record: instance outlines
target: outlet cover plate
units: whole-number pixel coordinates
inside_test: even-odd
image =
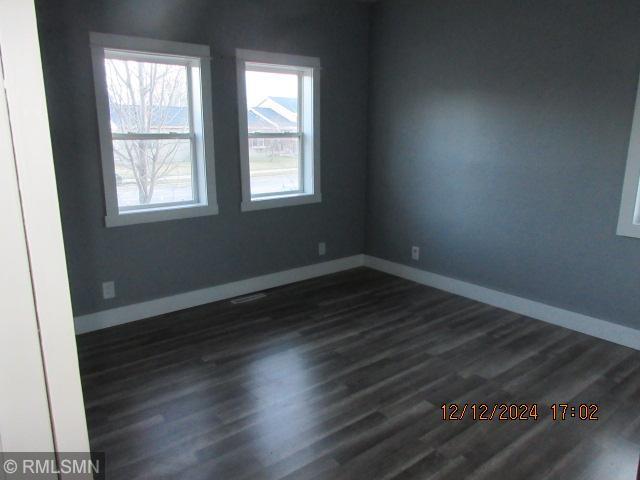
[[[102,287],[102,291],[103,299],[110,299],[115,298],[116,294],[115,293],[115,282],[113,281],[106,281],[108,282],[103,282]]]

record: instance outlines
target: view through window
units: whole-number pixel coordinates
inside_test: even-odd
[[[118,205],[120,210],[136,209],[196,202],[198,193],[194,183],[194,139],[191,116],[188,63],[163,59],[159,61],[116,51],[105,51],[105,66],[109,105]]]
[[[256,67],[246,69],[247,124],[248,128],[250,187],[252,197],[268,196],[280,193],[290,194],[300,192],[303,188],[301,155],[303,138],[301,131],[299,118],[300,72],[274,69],[264,70]]]

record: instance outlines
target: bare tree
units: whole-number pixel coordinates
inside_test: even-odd
[[[187,133],[189,129],[187,98],[188,94],[186,68],[182,65],[151,63],[109,57],[105,62],[112,127],[114,135],[113,148],[117,166],[124,170],[134,179],[138,189],[139,204],[148,204],[151,200],[158,181],[169,174],[176,166],[175,157],[181,143],[189,140],[175,139],[157,139],[147,134]]]

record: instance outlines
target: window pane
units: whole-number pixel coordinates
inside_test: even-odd
[[[113,144],[118,202],[119,207],[141,207],[166,203],[195,201],[194,196],[191,151],[191,141],[187,139],[171,139],[167,140],[114,140]]]
[[[171,65],[133,60],[125,60],[106,57],[105,62],[106,77],[109,100],[111,127],[113,133],[166,133],[170,132],[189,133],[189,118],[187,76],[187,68],[183,65]]]
[[[286,132],[298,132],[298,73],[279,73],[246,71],[247,114],[248,128],[249,133]]]
[[[251,196],[263,194],[301,191],[301,179],[299,137],[290,138],[249,138],[250,179]]]

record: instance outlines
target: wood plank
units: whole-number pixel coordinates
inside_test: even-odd
[[[78,345],[92,449],[107,452],[107,478],[132,480],[140,478],[213,479],[457,479],[601,478],[613,461],[616,469],[604,476],[617,479],[637,469],[640,438],[640,358],[639,352],[365,268],[357,269],[270,290],[265,298],[239,305],[224,301],[79,336]],[[539,421],[442,421],[442,402],[477,403],[538,402]],[[576,420],[552,421],[549,407],[552,402],[599,402],[601,419],[595,423]]]

